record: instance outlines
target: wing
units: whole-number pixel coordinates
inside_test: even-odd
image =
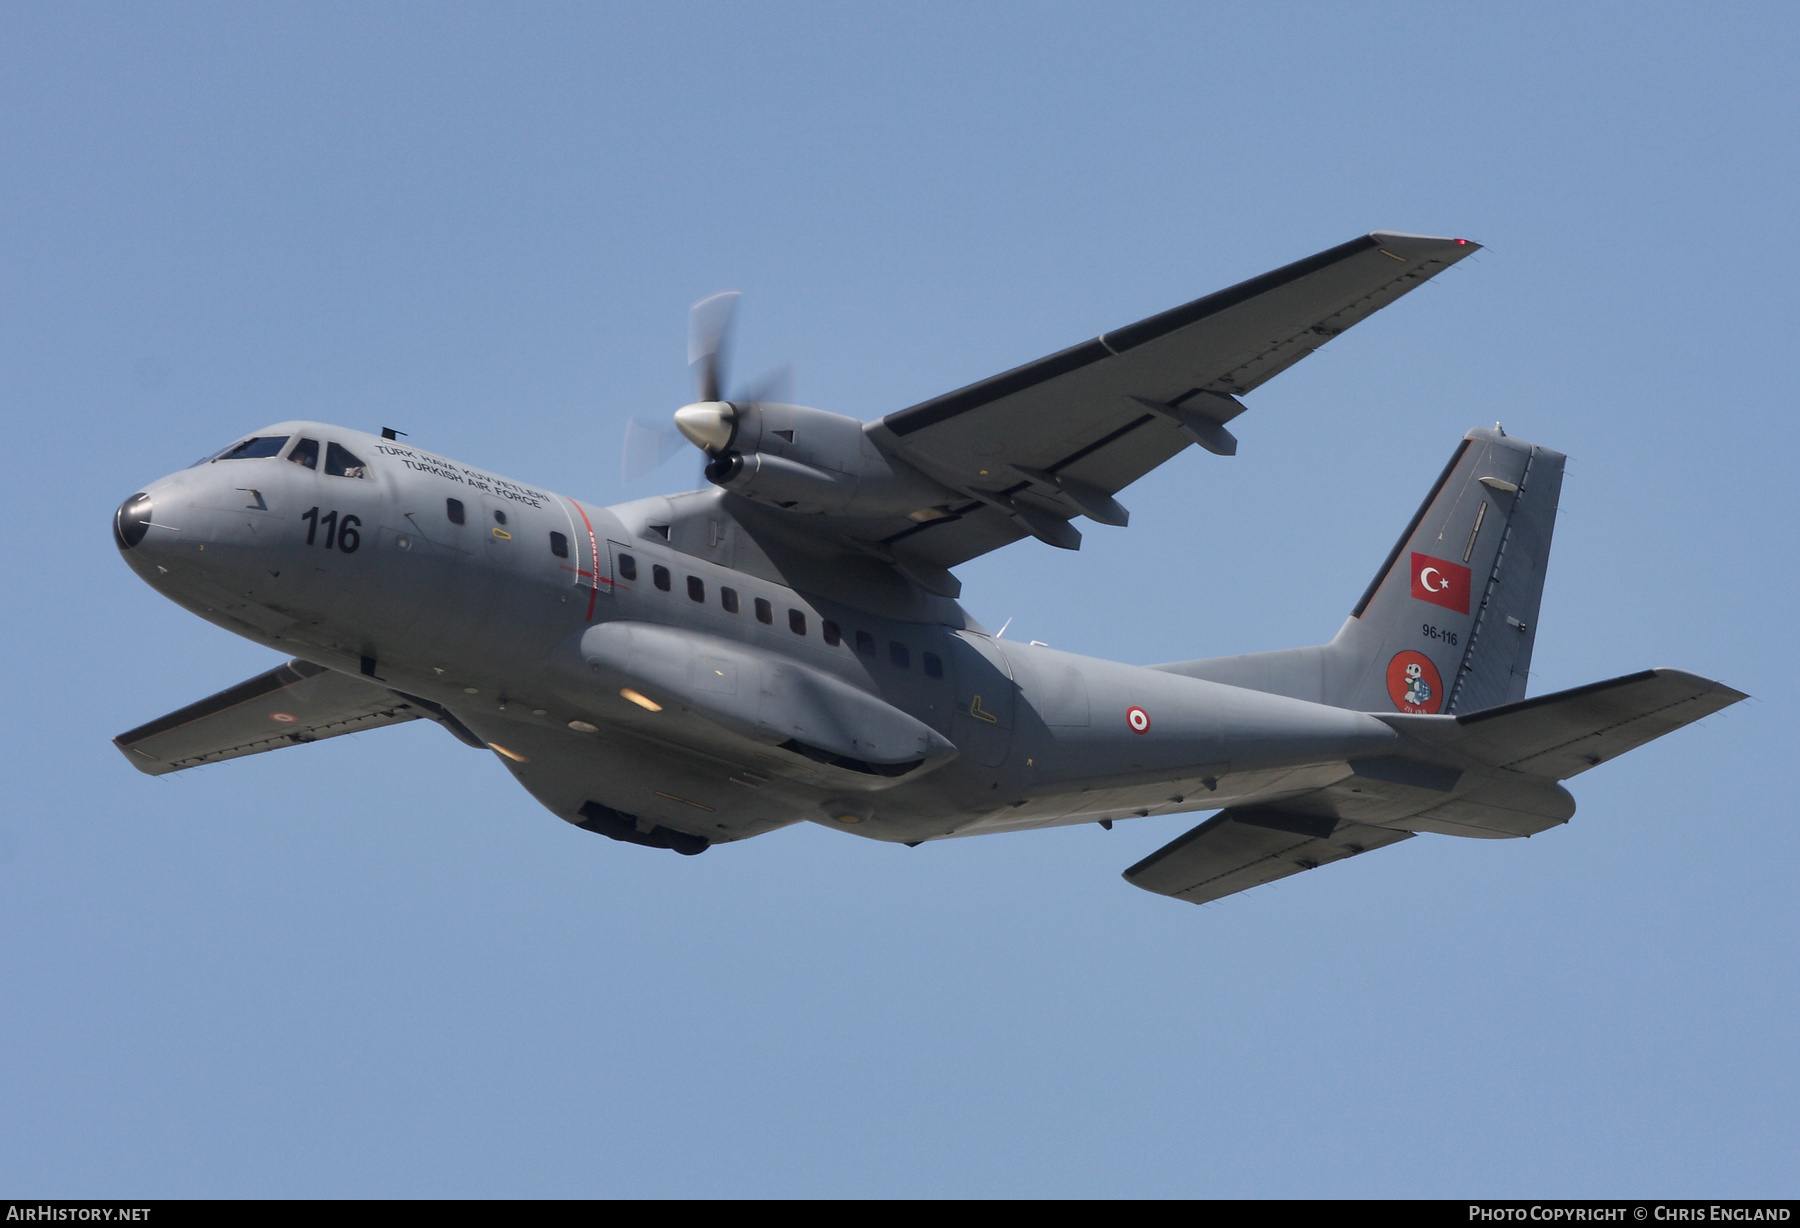
[[[303,660],[295,660],[114,738],[114,743],[133,765],[146,774],[161,775],[187,768],[426,717],[453,725],[451,732],[477,747],[483,744],[435,704],[391,691],[377,682],[342,674]]]
[[[1246,408],[1236,399],[1479,247],[1470,241],[1376,232],[992,378],[890,415],[868,428],[872,441],[966,498],[926,524],[896,524],[881,544],[896,553],[946,568],[1030,534],[1065,548],[1077,547],[1081,536],[1066,522],[1077,515],[1122,525],[1127,514],[1110,497],[1194,442],[1221,454],[1236,449],[1225,424]]]

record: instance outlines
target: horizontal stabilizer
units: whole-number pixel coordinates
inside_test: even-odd
[[[1204,903],[1284,877],[1410,838],[1413,833],[1254,805],[1221,812],[1125,871],[1123,876],[1136,887],[1197,904]]]
[[[133,765],[146,774],[161,775],[187,768],[426,717],[441,719],[418,702],[403,698],[375,682],[336,672],[303,660],[295,660],[114,738],[114,742]]]
[[[1421,741],[1456,751],[1491,766],[1557,780],[1569,778],[1748,697],[1731,687],[1676,669],[1655,669],[1454,717],[1381,716],[1398,730]]]

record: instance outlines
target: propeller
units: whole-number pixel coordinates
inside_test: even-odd
[[[626,424],[622,450],[621,474],[623,482],[628,484],[637,481],[660,467],[682,449],[683,436],[672,427],[658,426],[632,415]]]
[[[684,438],[711,457],[723,450],[730,441],[736,413],[734,404],[784,401],[790,396],[793,376],[791,364],[774,369],[726,399],[727,371],[734,316],[740,295],[737,291],[725,291],[701,300],[690,308],[688,326],[688,365],[695,384],[696,400],[675,411],[673,427],[658,426],[633,416],[627,423],[622,454],[622,478],[627,484],[643,477],[678,453]]]
[[[728,357],[731,327],[740,294],[734,290],[704,298],[689,310],[688,361],[696,390],[696,401],[675,411],[674,424],[681,434],[710,457],[723,450],[731,438],[735,412],[730,403],[721,398]]]
[[[731,325],[741,293],[736,291],[724,291],[702,300],[690,307],[688,335],[688,363],[695,382],[697,403],[716,403],[721,401],[721,393],[728,356]]]

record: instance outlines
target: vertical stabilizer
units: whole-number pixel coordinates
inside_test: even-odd
[[[1467,712],[1524,699],[1565,457],[1493,430],[1471,430],[1332,645],[1344,689],[1333,702],[1370,711],[1394,707],[1404,711]],[[1409,688],[1418,693],[1408,674],[1419,656],[1433,665],[1442,690],[1416,705],[1404,702]]]
[[[1507,436],[1496,428],[1470,430],[1334,640],[1325,646],[1173,664],[1161,668],[1178,673],[1364,711],[1467,713],[1524,698],[1565,459],[1562,454]]]

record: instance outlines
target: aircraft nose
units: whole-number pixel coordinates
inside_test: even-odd
[[[143,540],[150,525],[152,514],[152,500],[146,493],[140,492],[127,499],[116,511],[113,526],[116,543],[122,551],[134,548]]]

